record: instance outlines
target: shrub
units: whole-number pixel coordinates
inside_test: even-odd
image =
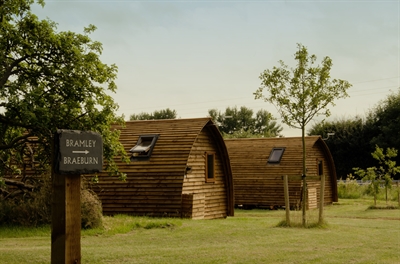
[[[345,181],[341,180],[339,181],[338,186],[338,196],[339,198],[348,199],[357,199],[362,197],[364,192],[363,187],[358,184],[354,177],[350,174],[346,179]]]
[[[34,191],[28,191],[21,195],[11,198],[0,197],[0,225],[35,227],[51,224],[51,212],[52,190],[52,183],[49,175],[45,175],[35,182],[35,187]],[[81,223],[83,228],[94,228],[102,226],[102,206],[100,201],[95,193],[86,189],[81,189]]]
[[[82,228],[95,228],[102,227],[102,206],[101,202],[96,194],[92,191],[87,189],[83,189],[82,191],[81,189],[81,220]]]
[[[32,191],[28,191],[21,195],[14,197],[0,200],[0,224],[7,225],[28,226],[32,226],[34,227],[44,225],[50,223],[51,217],[51,181],[48,177],[44,176],[34,185],[38,186]]]

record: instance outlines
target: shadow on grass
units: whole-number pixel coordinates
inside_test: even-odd
[[[280,227],[299,228],[312,228],[325,229],[329,227],[327,222],[326,221],[318,222],[308,222],[304,227],[302,223],[298,222],[290,222],[290,225],[286,220],[282,220],[276,226],[276,227]]]
[[[388,205],[384,206],[376,205],[372,205],[368,207],[367,210],[372,209],[378,209],[382,210],[391,209],[389,210],[395,209],[393,210],[397,209],[400,209],[400,207],[398,206]]]

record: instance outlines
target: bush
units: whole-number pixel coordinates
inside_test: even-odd
[[[0,225],[35,227],[51,224],[51,212],[52,190],[52,183],[49,175],[44,175],[35,183],[36,187],[33,191],[27,191],[22,195],[11,198],[0,197]],[[100,201],[95,193],[86,189],[81,189],[81,220],[82,228],[94,228],[102,226],[102,206]]]
[[[87,189],[83,189],[82,191],[81,189],[81,220],[82,228],[95,228],[102,227],[102,206],[101,202],[96,194],[92,191]]]
[[[47,224],[49,224],[51,220],[51,181],[49,177],[43,176],[41,180],[37,181],[35,185],[38,186],[32,191],[27,191],[23,194],[12,198],[2,199],[0,201],[0,224],[5,225],[11,225],[35,227]]]
[[[339,179],[338,186],[338,198],[347,199],[355,199],[373,197],[373,193],[371,192],[371,188],[367,188],[369,183],[365,183],[361,185],[357,182],[351,174],[350,174],[345,181]],[[388,201],[398,201],[399,197],[400,188],[397,186],[393,186],[389,189],[388,196]],[[383,184],[379,187],[379,191],[377,195],[377,200],[386,200],[386,192],[384,192],[385,189]]]
[[[364,188],[358,184],[354,177],[350,174],[346,179],[345,181],[341,180],[339,181],[338,186],[338,196],[339,198],[348,199],[357,199],[362,197],[364,193]]]

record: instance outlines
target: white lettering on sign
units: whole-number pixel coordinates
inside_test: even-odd
[[[64,157],[63,164],[99,164],[99,158],[97,157]]]
[[[81,147],[94,148],[96,143],[96,140],[80,140],[66,139],[66,147]]]

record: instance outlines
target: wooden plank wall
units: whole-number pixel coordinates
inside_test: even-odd
[[[291,207],[298,207],[300,203],[302,185],[302,181],[291,179],[291,176],[302,176],[302,143],[301,138],[263,138],[261,139],[226,139],[225,142],[227,146],[231,163],[234,184],[235,200],[235,205],[247,205],[273,207],[276,206],[284,206],[284,196],[282,175],[289,175],[289,189],[290,203]],[[324,171],[329,177],[333,177],[330,170],[324,153],[320,146],[316,143],[319,137],[307,137],[306,143],[307,147],[306,153],[307,155],[306,166],[308,175],[316,175],[318,172],[318,159],[324,160]],[[268,157],[273,147],[286,147],[280,164],[267,164]],[[331,180],[326,180],[326,186],[324,194],[326,204],[332,203],[332,191]],[[317,192],[317,200],[319,200],[319,182],[313,181],[307,181],[308,188],[316,188]]]
[[[217,149],[214,140],[207,129],[204,129],[199,135],[193,145],[188,161],[187,166],[192,168],[190,173],[188,173],[183,183],[183,194],[203,195],[199,197],[204,197],[204,219],[225,218],[227,215],[227,195],[225,183],[225,177],[222,163],[227,161],[223,161],[220,154]],[[215,181],[206,183],[205,180],[205,152],[215,152]],[[199,215],[197,218],[201,218]]]
[[[226,177],[230,177],[229,182],[232,182],[232,175],[225,172],[222,168],[230,167],[229,160],[221,158],[220,151],[216,145],[218,143],[226,147],[221,135],[219,143],[209,130],[216,129],[209,117],[192,119],[157,120],[149,121],[135,121],[127,122],[125,128],[118,127],[121,131],[120,141],[127,151],[135,145],[140,135],[147,134],[160,134],[149,160],[143,161],[134,161],[129,164],[122,163],[116,158],[120,171],[127,174],[127,180],[122,182],[104,172],[99,174],[99,183],[93,187],[103,203],[103,213],[110,214],[127,213],[137,215],[166,216],[175,217],[190,217],[194,219],[206,219],[223,218],[227,216],[227,206]],[[206,151],[216,152],[215,169],[216,182],[205,184],[205,164],[204,155]],[[186,174],[186,170],[188,166],[192,168],[191,172]],[[230,200],[233,201],[232,191]],[[187,178],[184,182],[185,173]]]
[[[156,121],[137,121],[127,122],[125,128],[121,128],[121,133],[120,140],[127,151],[135,145],[140,135],[147,134],[160,134],[149,160],[143,161],[134,161],[129,164],[123,163],[117,158],[116,160],[121,171],[127,174],[127,178],[125,182],[120,181],[116,177],[110,176],[104,172],[99,174],[99,183],[93,187],[102,202],[104,214],[112,214],[125,213],[137,215],[162,216],[180,217],[182,206],[182,189],[183,179],[189,154],[194,141],[204,125],[210,120],[208,119],[194,119],[192,120],[181,119],[177,120],[166,120],[162,122]]]

